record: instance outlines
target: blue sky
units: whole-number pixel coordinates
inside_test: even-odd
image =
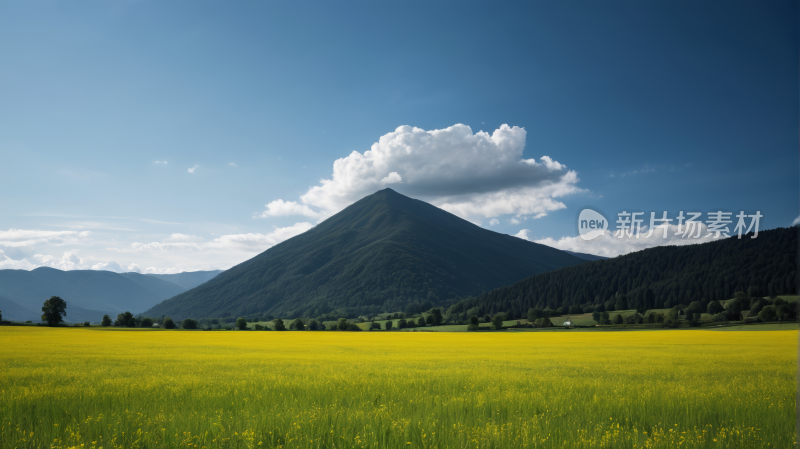
[[[385,186],[432,203],[490,229],[550,243],[576,236],[575,217],[587,205],[614,217],[619,211],[742,210],[763,213],[760,229],[788,226],[797,217],[800,200],[798,180],[798,11],[796,2],[743,3],[725,2],[536,2],[532,3],[244,2],[27,2],[0,2],[0,158],[5,189],[0,197],[0,268],[29,268],[41,266],[165,272],[230,267],[311,226],[355,199]],[[352,169],[324,188],[319,180],[333,178],[333,161],[367,151],[384,136],[386,143],[376,160],[346,159]],[[584,251],[612,255],[633,249],[611,245]],[[510,147],[490,137],[507,123]],[[401,159],[396,146],[409,144],[411,161]],[[365,175],[360,164],[386,164]],[[544,155],[559,165],[546,165]]]

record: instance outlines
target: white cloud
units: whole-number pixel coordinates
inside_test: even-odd
[[[31,230],[13,229],[13,228],[8,231],[0,231],[0,246],[15,247],[33,246],[39,244],[48,244],[57,246],[74,243],[86,239],[90,235],[90,231],[47,231]]]
[[[792,222],[792,226],[800,225],[800,216],[799,216]]]
[[[563,237],[557,240],[550,237],[535,240],[529,235],[530,230],[524,229],[514,236],[559,249],[585,253],[609,257],[613,257],[657,246],[674,245],[679,246],[710,242],[716,240],[711,237],[704,237],[708,234],[707,225],[700,223],[700,238],[683,238],[675,233],[679,230],[676,224],[668,226],[667,239],[663,235],[663,228],[654,229],[653,234],[647,239],[647,226],[642,226],[642,232],[619,238],[609,231],[605,231],[604,237],[587,242],[578,236],[572,237]]]
[[[232,162],[228,164],[230,165],[228,166],[235,167],[233,168],[238,167],[238,165]]]
[[[155,164],[160,165],[164,165],[168,164],[168,161],[154,161]]]
[[[109,249],[121,252],[155,252],[178,251],[203,251],[212,250],[252,252],[261,252],[283,241],[307,231],[313,227],[312,223],[302,222],[287,227],[277,228],[268,234],[254,233],[225,235],[207,242],[176,241],[176,235],[184,237],[195,237],[178,234],[174,234],[169,238],[159,242],[141,243],[135,242],[130,245],[130,249],[117,250],[113,248]]]
[[[37,267],[37,265],[30,262],[26,259],[16,260],[12,259],[4,254],[3,250],[0,250],[0,269],[14,269],[29,270],[33,269]]]
[[[61,258],[59,259],[51,255],[47,255],[37,254],[32,257],[36,260],[36,266],[39,267],[44,266],[64,270],[73,270],[88,269],[88,266],[84,262],[84,260],[77,255],[75,250],[65,252]]]
[[[280,199],[273,201],[265,206],[267,208],[261,215],[261,217],[292,216],[303,216],[311,218],[321,218],[325,215],[323,213],[312,210],[309,206],[292,201],[286,201]]]
[[[491,219],[489,223],[491,227],[499,224],[500,223],[499,220],[495,219]]]
[[[381,183],[384,184],[390,184],[402,182],[402,177],[396,172],[392,172],[387,175],[387,176],[382,179],[381,178]]]
[[[516,218],[511,218],[510,223],[514,225],[516,225],[520,224],[520,221]]]
[[[300,198],[300,202],[279,200],[271,202],[262,216],[298,215],[323,219],[334,214],[355,201],[390,184],[399,184],[402,193],[427,200],[438,207],[465,218],[491,218],[506,214],[536,218],[544,216],[549,212],[565,208],[558,198],[581,191],[576,185],[579,180],[576,173],[547,155],[538,159],[522,159],[527,132],[522,128],[503,125],[491,134],[482,131],[475,133],[466,125],[458,124],[445,129],[428,131],[408,126],[402,126],[383,136],[365,153],[354,152],[335,161],[331,178],[321,180],[319,185],[310,187]]]
[[[192,174],[198,167],[199,169],[199,165],[194,165],[193,167],[189,168],[188,169],[188,173]]]
[[[93,270],[112,271],[117,273],[132,272],[140,273],[141,271],[140,267],[135,264],[131,264],[126,267],[124,267],[116,261],[109,260],[109,261],[103,263],[99,263],[91,266],[92,271]]]

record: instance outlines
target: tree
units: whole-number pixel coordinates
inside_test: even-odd
[[[470,317],[468,328],[469,331],[477,331],[479,327],[479,320],[478,316],[474,315]]]
[[[278,318],[274,320],[274,322],[273,329],[277,331],[286,331],[286,327],[282,319]]]
[[[140,321],[140,326],[142,327],[149,328],[153,326],[153,320],[147,316]]]
[[[551,327],[554,325],[553,324],[549,317],[542,317],[535,320],[534,325],[537,327],[545,328],[547,327]]]
[[[496,314],[492,321],[494,329],[498,330],[502,329],[503,325],[503,318],[502,314],[497,313],[499,314]]]
[[[442,317],[441,309],[437,308],[430,309],[430,313],[429,317],[432,317],[432,323],[434,326],[438,326],[442,324],[443,320],[443,315]]]
[[[392,329],[393,325],[393,321],[390,320],[385,323],[385,328],[387,331]]]
[[[300,331],[305,330],[305,325],[304,321],[300,318],[298,318],[293,321],[291,328],[292,327],[295,329]]]
[[[777,314],[775,306],[765,306],[758,314],[758,318],[765,322],[770,321],[777,321]]]
[[[111,326],[112,323],[110,318],[108,315],[104,315],[102,319],[101,324],[103,327],[107,327]]]
[[[310,330],[314,331],[319,330],[319,323],[315,320],[313,319],[309,321],[308,326],[309,330]]]
[[[133,315],[128,311],[121,314],[118,314],[117,318],[114,324],[119,327],[136,327],[136,321]]]
[[[84,321],[84,326],[86,327],[90,327],[91,325],[92,324],[88,321],[86,321],[85,323]]]
[[[434,321],[434,319],[432,315],[428,315],[425,321],[427,325],[433,325]]]
[[[243,317],[239,317],[236,321],[235,326],[240,330],[246,330],[247,328],[247,322],[245,318]]]
[[[618,296],[618,297],[615,304],[615,310],[624,310],[628,309],[628,303],[627,298],[625,294],[622,294]]]
[[[607,311],[606,313],[604,310],[601,315],[601,324],[606,324],[606,325],[611,323],[610,318],[610,316]]]
[[[2,321],[2,314],[0,310],[0,321]]]
[[[424,327],[426,326],[426,322],[424,318],[422,317],[420,317],[417,323],[419,327]]]
[[[407,327],[408,327],[408,322],[403,318],[401,318],[398,322],[397,326],[399,330],[400,329],[403,329]]]
[[[174,329],[177,327],[174,322],[172,318],[168,317],[164,319],[164,321],[163,325],[165,329]]]
[[[616,325],[623,324],[624,320],[621,314],[617,314],[614,318],[612,323]]]
[[[539,309],[533,308],[529,308],[527,315],[527,319],[529,323],[533,323],[536,319],[542,316],[542,311]]]
[[[381,328],[381,327],[380,323],[376,322],[372,322],[369,329],[372,330],[380,330]]]
[[[348,328],[348,324],[349,324],[346,318],[340,318],[338,322],[338,326],[339,330],[344,331],[346,331]]]
[[[715,315],[722,312],[724,309],[720,302],[717,300],[710,302],[707,308],[707,313],[712,314],[710,315]]]
[[[602,324],[601,320],[602,318],[602,313],[598,311],[594,311],[592,315],[593,320],[599,324]]]
[[[41,320],[47,322],[48,326],[57,326],[63,321],[63,317],[67,315],[66,312],[67,304],[65,300],[57,296],[52,296],[51,298],[45,301],[42,308],[42,313]]]
[[[182,328],[185,329],[197,329],[198,325],[197,321],[193,319],[188,319],[187,317],[182,323]]]

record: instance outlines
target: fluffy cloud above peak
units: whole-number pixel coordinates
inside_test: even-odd
[[[469,126],[458,124],[444,129],[428,131],[404,125],[384,135],[363,154],[356,151],[335,161],[331,177],[310,188],[300,198],[300,202],[280,199],[270,202],[261,217],[298,215],[312,218],[323,219],[336,213],[355,201],[390,185],[402,193],[426,200],[450,212],[465,218],[491,218],[506,214],[536,218],[565,207],[557,198],[581,191],[576,185],[579,180],[576,173],[548,156],[542,156],[539,160],[522,158],[527,133],[523,128],[504,125],[490,134],[482,131],[474,133]]]

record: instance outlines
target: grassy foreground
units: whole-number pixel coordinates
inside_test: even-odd
[[[699,330],[589,333],[474,333],[218,332],[0,327],[0,448],[77,447],[168,447],[405,448],[409,447],[464,448],[502,447],[509,448],[731,448],[792,447],[795,443],[795,403],[797,331],[717,332]]]

